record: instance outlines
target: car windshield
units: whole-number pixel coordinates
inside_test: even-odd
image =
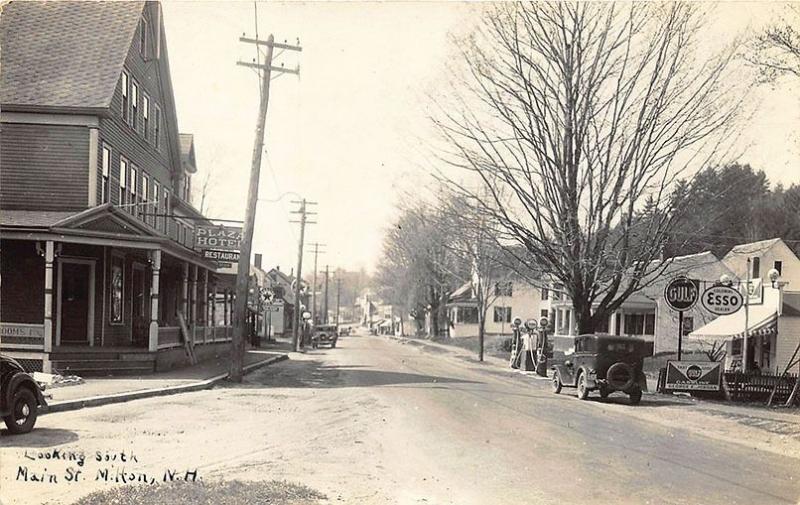
[[[335,330],[335,326],[326,326],[322,325],[316,327],[316,331],[331,331]]]

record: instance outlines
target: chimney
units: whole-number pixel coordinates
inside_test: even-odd
[[[262,254],[256,253],[254,257],[254,263],[256,267],[260,269],[262,266]]]
[[[280,272],[280,267],[278,264],[276,267],[276,271]]]

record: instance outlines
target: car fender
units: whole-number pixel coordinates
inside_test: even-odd
[[[596,375],[592,373],[586,366],[580,366],[578,373],[586,377],[586,385],[588,389],[593,389],[597,387]],[[577,374],[576,375],[576,385],[577,383]]]
[[[47,406],[47,404],[42,393],[41,389],[35,381],[27,373],[16,373],[9,379],[4,392],[5,396],[3,399],[3,411],[6,411],[12,400],[15,391],[20,387],[26,387],[32,390],[34,393],[40,406]]]
[[[575,377],[572,372],[570,368],[562,364],[552,365],[552,369],[556,375],[557,374],[563,386],[575,386]]]

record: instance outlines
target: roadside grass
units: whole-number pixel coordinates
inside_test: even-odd
[[[326,496],[306,486],[283,481],[249,482],[234,480],[217,482],[173,482],[155,485],[138,485],[131,487],[117,487],[92,493],[80,499],[73,505],[136,505],[145,503],[179,505],[230,505],[253,504],[288,505],[315,505],[326,498]]]
[[[485,355],[505,359],[509,359],[510,347],[510,341],[511,337],[506,335],[485,335],[484,349]],[[478,336],[472,337],[456,337],[441,341],[441,343],[469,350],[477,355],[479,347],[478,342]]]

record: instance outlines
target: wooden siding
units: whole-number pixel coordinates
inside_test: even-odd
[[[164,188],[173,191],[173,173],[180,171],[180,157],[173,142],[169,138],[168,133],[177,134],[177,120],[168,111],[172,110],[172,101],[171,90],[167,89],[168,77],[163,74],[165,70],[165,60],[155,60],[153,42],[155,41],[154,28],[156,24],[151,18],[152,9],[144,9],[148,24],[148,41],[150,45],[147,59],[143,58],[140,52],[138,32],[133,38],[125,63],[125,70],[128,74],[131,82],[139,86],[136,128],[124,120],[122,114],[122,79],[120,74],[111,104],[111,117],[100,119],[100,141],[98,147],[98,160],[102,159],[102,148],[104,143],[111,147],[111,160],[109,173],[111,203],[119,204],[120,154],[126,158],[138,168],[136,187],[137,195],[141,194],[141,179],[143,170],[149,175],[151,183],[150,194],[152,199],[152,181],[158,181],[162,194]],[[155,109],[156,104],[160,107],[162,114],[162,139],[160,149],[156,149],[154,141]],[[143,97],[146,93],[150,100],[150,134],[146,140],[143,131],[144,120]],[[102,181],[102,167],[99,160],[97,168],[98,180]],[[98,184],[98,201],[101,201],[101,188]]]
[[[78,210],[88,207],[89,128],[81,126],[47,125],[41,124],[3,123],[0,135],[0,207],[4,209]]]
[[[2,277],[2,294],[0,298],[0,320],[5,322],[42,324],[44,320],[44,293],[45,263],[43,258],[37,254],[34,241],[1,240],[0,245],[0,277]]]

